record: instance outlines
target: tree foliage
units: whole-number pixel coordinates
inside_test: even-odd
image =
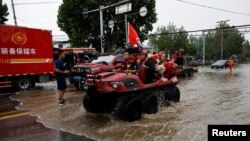
[[[172,53],[177,50],[181,48],[182,48],[185,50],[186,54],[193,55],[195,55],[197,51],[198,47],[194,44],[190,44],[188,38],[188,34],[186,33],[182,33],[186,31],[185,30],[183,26],[179,27],[181,28],[177,28],[173,23],[170,23],[167,27],[165,26],[158,27],[155,33],[152,34],[156,36],[150,36],[149,39],[149,45],[156,49],[157,49],[160,51],[166,51]]]
[[[7,16],[9,15],[8,10],[8,9],[7,5],[2,3],[2,0],[0,0],[0,24],[4,24],[7,20],[8,22]]]
[[[224,60],[233,55],[236,55],[240,57],[248,57],[250,54],[250,48],[249,41],[245,41],[245,39],[242,33],[235,28],[227,28],[222,30],[217,28],[217,30],[212,31],[208,32],[205,39],[206,55],[206,60],[217,60],[221,58],[221,38],[223,37],[223,52]],[[150,36],[149,41],[149,45],[161,51],[169,51],[173,52],[179,48],[184,48],[186,54],[193,55],[194,55],[198,58],[202,58],[203,53],[202,51],[203,45],[203,41],[201,36],[199,37],[195,37],[191,35],[190,34],[189,38],[187,33],[182,33],[186,31],[185,30],[184,27],[177,28],[173,23],[170,23],[167,27],[165,26],[158,27],[156,32],[154,34],[157,36]],[[224,27],[230,27],[230,25],[224,25]]]
[[[221,58],[221,42],[223,42],[223,58],[226,59],[231,56],[234,55],[241,56],[243,51],[243,45],[245,41],[243,34],[242,34],[235,28],[230,28],[226,29],[213,31],[208,33],[206,37],[206,58],[210,60],[217,60]],[[229,27],[229,25],[225,25],[225,27]],[[223,40],[220,39],[223,38]]]
[[[241,53],[242,57],[246,58],[246,57],[250,58],[250,44],[248,40],[246,41],[245,41],[243,45],[242,54]]]
[[[89,13],[87,19],[85,19],[82,13],[84,8],[88,8],[88,10],[98,9],[101,4],[106,6],[115,3],[119,2],[121,0],[63,0],[63,3],[60,5],[57,18],[58,18],[57,22],[59,27],[69,36],[69,42],[74,46],[88,46],[91,42],[94,47],[97,47],[100,51],[99,45],[100,41],[100,25],[99,12]],[[110,50],[114,47],[125,47],[125,29],[124,14],[115,15],[115,7],[108,9],[103,12],[104,28],[104,41],[105,39],[104,45],[105,51]],[[157,21],[155,9],[155,0],[142,0],[138,1],[134,0],[131,0],[132,6],[132,11],[127,13],[128,14],[134,13],[138,13],[141,7],[145,6],[148,10],[148,14],[144,17],[140,17],[139,14],[128,16],[128,21],[131,22],[138,32],[141,39],[143,41],[147,39],[147,35],[150,30],[151,32],[153,28],[152,24]],[[109,29],[108,24],[108,20],[115,20],[115,25],[113,29]]]

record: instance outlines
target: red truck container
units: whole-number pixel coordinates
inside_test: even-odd
[[[51,32],[46,30],[37,29],[22,27],[18,27],[6,25],[0,25],[0,88],[5,88],[13,86],[20,90],[29,88],[34,87],[36,82],[39,83],[43,83],[47,82],[51,79],[54,72],[53,52],[52,37]]]

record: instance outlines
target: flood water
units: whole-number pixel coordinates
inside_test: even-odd
[[[54,129],[58,129],[82,136],[83,135],[95,140],[114,141],[120,140],[129,141],[167,141],[165,140],[178,141],[187,140],[194,141],[202,141],[207,140],[207,125],[212,124],[250,124],[250,67],[250,63],[237,66],[231,74],[228,70],[213,70],[207,67],[199,68],[199,73],[193,77],[180,79],[178,86],[181,92],[181,101],[178,103],[171,103],[171,106],[167,107],[160,107],[158,113],[150,115],[144,114],[141,120],[133,122],[127,122],[115,119],[114,119],[109,115],[100,115],[87,113],[82,106],[82,101],[84,93],[80,91],[76,91],[73,87],[69,88],[65,96],[66,102],[65,106],[59,106],[57,100],[56,89],[56,85],[54,82],[41,85],[35,89],[19,93],[11,98],[19,100],[23,103],[17,108],[22,109],[28,109],[33,115],[38,116],[38,122],[42,123],[46,126]]]

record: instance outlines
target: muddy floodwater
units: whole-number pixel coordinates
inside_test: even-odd
[[[171,103],[171,106],[167,107],[160,107],[158,113],[150,115],[144,114],[141,120],[133,122],[127,122],[115,119],[114,119],[109,115],[100,115],[87,113],[82,106],[82,100],[85,92],[77,91],[72,87],[69,88],[65,97],[67,103],[63,106],[59,106],[57,101],[56,88],[55,82],[40,85],[35,89],[19,93],[11,98],[19,100],[23,103],[17,108],[22,109],[28,109],[34,115],[38,117],[38,122],[42,123],[46,126],[54,129],[58,129],[79,135],[83,135],[95,140],[114,141],[164,141],[168,140],[175,141],[202,141],[207,140],[207,124],[250,124],[250,64],[243,64],[238,66],[230,74],[229,70],[213,70],[207,67],[199,68],[199,73],[193,77],[180,79],[178,86],[181,92],[181,101],[178,103]]]

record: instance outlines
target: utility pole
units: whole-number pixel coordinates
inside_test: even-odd
[[[101,5],[98,9],[96,9],[89,11],[83,10],[83,13],[82,14],[86,15],[90,13],[97,12],[99,12],[100,16],[100,39],[101,53],[104,53],[103,42],[103,32],[104,34],[103,27],[103,11],[110,8],[117,6],[130,1],[131,0],[122,0],[124,1],[117,2],[117,3],[105,6]]]
[[[13,0],[11,0],[12,7],[14,20],[15,26],[17,26],[16,16],[15,11],[14,4]]]
[[[203,43],[203,64],[205,67],[205,31],[202,31],[202,35]]]
[[[103,32],[104,34],[103,27],[103,10],[104,6],[100,6],[99,10],[100,8],[99,13],[100,11],[100,39],[101,53],[104,53],[103,42]]]
[[[128,45],[128,23],[127,14],[125,14],[125,25],[126,39],[126,48]]]
[[[223,29],[221,29],[221,34],[220,32],[221,36],[221,60],[223,60],[223,55],[224,49],[223,48],[224,42]],[[225,26],[226,22],[230,21],[231,20],[227,20],[223,21],[218,21],[217,23],[219,24],[219,28],[223,28]]]

